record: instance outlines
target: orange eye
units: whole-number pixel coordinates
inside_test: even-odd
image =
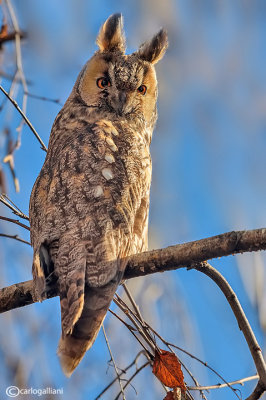
[[[143,95],[145,95],[147,90],[147,87],[145,85],[141,85],[137,90],[139,90],[137,91]]]
[[[98,78],[96,82],[98,87],[101,89],[105,89],[104,88],[109,86],[111,85],[110,80],[104,77],[100,77],[102,78]]]

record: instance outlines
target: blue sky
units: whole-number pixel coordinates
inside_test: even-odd
[[[153,175],[150,216],[150,249],[198,239],[232,230],[252,229],[265,226],[266,216],[265,157],[266,135],[266,85],[265,72],[266,50],[265,38],[266,2],[194,1],[94,1],[26,0],[22,2],[13,0],[21,27],[28,32],[28,38],[22,48],[23,60],[26,78],[31,82],[29,89],[32,93],[65,101],[82,66],[96,49],[95,40],[100,26],[112,12],[123,12],[129,52],[135,50],[139,44],[150,37],[163,25],[168,31],[170,45],[165,57],[158,65],[159,97],[158,101],[159,117],[152,144]],[[255,374],[255,368],[246,344],[227,303],[213,283],[196,271],[179,270],[130,282],[144,314],[166,338],[201,358],[213,367],[229,381]],[[3,317],[1,339],[8,332],[12,346],[11,354],[25,361],[27,382],[41,388],[49,381],[53,387],[64,387],[64,399],[71,399],[78,388],[79,399],[93,399],[113,377],[112,367],[106,373],[109,356],[101,334],[70,381],[63,377],[56,355],[57,342],[60,335],[59,299],[53,299],[48,301],[11,312]],[[244,255],[216,260],[212,263],[228,280],[236,292],[261,345],[265,349],[265,318],[260,310],[265,310],[265,295],[259,291],[256,276],[265,284],[265,255]],[[27,213],[30,191],[46,156],[28,128],[24,126],[21,149],[15,154],[16,170],[21,186],[21,193],[15,193],[7,170],[10,197]],[[2,284],[10,284],[31,278],[31,250],[24,245],[2,239],[0,243],[3,269]],[[135,342],[113,317],[108,316],[106,327],[119,367],[124,367],[131,361],[138,350]],[[59,105],[30,98],[26,113],[46,144],[54,118],[60,109]],[[148,368],[139,378],[136,385],[140,398],[162,399],[163,395]],[[189,359],[184,358],[201,384],[216,384],[219,379]],[[1,130],[8,124],[14,137],[20,118],[10,105],[0,115]],[[11,72],[13,48],[6,46],[1,69]],[[207,399],[234,399],[232,392],[220,390],[207,395]],[[1,365],[0,384],[3,388],[12,384],[13,377]],[[244,398],[249,394],[255,382],[240,387]],[[14,233],[16,228],[2,223],[1,231]],[[129,388],[128,399],[136,399],[135,391]],[[17,100],[21,105],[21,91],[17,92]],[[2,85],[8,89],[10,82],[3,80]],[[6,209],[2,209],[2,214],[10,215]],[[27,235],[18,229],[21,235]]]

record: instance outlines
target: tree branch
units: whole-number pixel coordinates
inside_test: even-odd
[[[266,250],[266,228],[242,231],[234,231],[207,238],[182,244],[138,254],[130,258],[124,276],[127,279],[170,270],[175,270],[180,268],[189,267],[194,264],[200,263],[211,259],[247,252]]]
[[[247,252],[262,250],[266,250],[266,228],[244,231],[234,231],[196,241],[186,243],[138,254],[130,257],[125,271],[124,278],[129,279],[155,273],[182,268],[191,267],[199,263],[215,258]],[[26,281],[4,288],[0,290],[0,313],[16,308],[35,303],[32,296],[33,290],[33,285],[32,281]],[[56,288],[54,293],[49,296],[53,297],[57,295]]]
[[[242,385],[246,382],[260,378],[259,377],[258,375],[254,375],[252,376],[246,377],[241,379],[226,383],[223,384],[219,383],[215,385],[207,386],[188,386],[189,390],[193,390],[197,391],[202,390],[209,390],[216,389],[227,388],[229,384],[231,386],[238,384]]]
[[[217,285],[221,290],[225,296],[237,320],[239,327],[243,334],[249,347],[250,352],[253,358],[257,371],[260,378],[260,386],[266,391],[266,365],[262,353],[262,351],[257,341],[253,331],[249,323],[238,299],[235,293],[229,284],[223,276],[214,268],[210,264],[206,263],[203,263],[200,265],[192,267],[203,273],[212,279]]]
[[[253,392],[246,400],[256,400],[260,398],[265,391],[265,387],[262,381],[260,380],[259,380]]]

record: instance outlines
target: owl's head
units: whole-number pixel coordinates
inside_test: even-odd
[[[97,42],[99,49],[87,63],[80,75],[76,87],[79,94],[88,107],[95,107],[106,113],[113,113],[118,118],[124,118],[133,120],[137,118],[145,121],[148,125],[152,126],[156,119],[157,80],[154,66],[163,56],[166,50],[168,44],[166,32],[162,29],[150,40],[141,45],[137,52],[129,55],[125,55],[125,40],[121,14],[114,14],[108,18],[101,28],[97,38]]]

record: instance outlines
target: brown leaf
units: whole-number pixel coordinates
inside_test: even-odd
[[[153,365],[153,369],[152,371],[157,378],[165,385],[172,388],[179,387],[182,391],[186,391],[186,387],[184,381],[184,377],[181,369],[181,365],[176,356],[176,355],[168,351],[160,350],[160,353],[156,351]]]
[[[0,39],[6,38],[8,34],[8,27],[6,23],[4,22],[2,25],[0,32]]]
[[[173,392],[171,391],[172,392],[168,392],[166,396],[163,400],[174,400]]]

